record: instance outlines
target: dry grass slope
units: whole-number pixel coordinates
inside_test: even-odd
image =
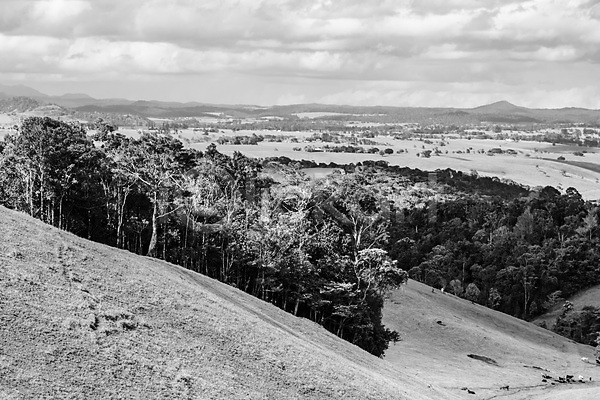
[[[90,242],[45,225],[26,216],[0,207],[0,399],[68,398],[79,399],[398,399],[460,398],[455,395],[430,389],[424,381],[409,376],[394,366],[338,339],[310,321],[296,318],[228,286],[176,266]]]
[[[395,292],[386,305],[384,323],[400,332],[403,340],[389,349],[383,361],[343,341],[308,320],[296,318],[239,291],[208,278],[170,264],[96,244],[55,229],[23,215],[0,207],[0,399],[68,398],[73,399],[459,399],[594,399],[599,391],[600,367],[582,362],[581,357],[590,357],[593,349],[580,346],[533,325],[493,311],[411,281],[405,291]],[[556,377],[568,374],[593,377],[594,382],[568,385],[541,381],[542,372]]]
[[[384,324],[400,333],[402,341],[389,349],[386,354],[386,360],[413,375],[427,380],[434,388],[455,393],[465,386],[472,390],[481,398],[542,399],[591,399],[600,398],[600,388],[597,383],[600,379],[600,369],[593,362],[582,362],[582,356],[592,360],[593,348],[581,345],[532,324],[436,290],[433,294],[430,287],[411,280],[406,290],[395,292],[384,309]],[[585,376],[586,384],[560,384],[551,379],[542,380],[542,374],[556,378],[568,375]],[[590,397],[579,397],[577,393],[596,393]],[[510,390],[501,390],[508,385]]]

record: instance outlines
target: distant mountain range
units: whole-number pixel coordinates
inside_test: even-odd
[[[313,116],[312,119],[321,120],[355,121],[389,123],[410,123],[456,125],[487,123],[500,124],[586,123],[600,125],[600,111],[581,108],[535,109],[517,106],[506,101],[502,101],[473,108],[445,108],[335,105],[317,104],[303,104],[267,107],[248,105],[225,105],[190,102],[137,101],[117,98],[111,99],[96,99],[86,94],[80,93],[50,96],[29,87],[21,85],[9,86],[0,84],[0,112],[20,112],[33,111],[52,103],[52,111],[57,113],[57,106],[63,109],[63,112],[131,115],[144,118],[190,118],[220,115],[236,119],[275,117],[290,119],[298,118],[305,113],[328,113],[321,116]]]
[[[17,85],[11,86],[0,84],[0,97],[34,97],[32,98],[41,97],[50,97],[36,90],[26,86],[21,85]]]

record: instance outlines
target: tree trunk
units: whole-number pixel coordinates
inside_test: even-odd
[[[166,222],[164,223],[163,224],[163,250],[162,259],[166,261],[166,256],[167,238],[167,226]]]
[[[28,187],[29,207],[29,212],[30,216],[34,217],[34,211],[33,192],[33,183],[34,185],[33,178],[33,171],[31,168],[29,171]]]
[[[294,310],[294,315],[297,316],[297,315],[300,301],[299,296],[296,300]]]
[[[59,210],[58,227],[59,229],[63,229],[63,223],[62,225],[63,215],[63,197],[65,196],[61,196],[59,204]]]
[[[55,227],[57,227],[57,225],[55,225],[55,208],[56,210],[55,201],[55,197],[53,197],[51,202],[50,211],[49,209],[50,224]]]
[[[122,230],[124,219],[124,211],[127,199],[129,193],[129,189],[125,189],[123,193],[123,198],[122,202],[118,206],[117,227],[117,248],[123,248],[123,235]]]
[[[152,225],[152,234],[147,254],[147,256],[156,257],[157,236],[158,234],[158,203],[157,194],[155,191],[154,196],[153,206]]]
[[[40,172],[40,214],[39,218],[44,222],[46,222],[44,214],[45,210],[44,209],[44,195],[45,197],[44,188],[45,185],[44,180],[44,172],[42,169]]]
[[[524,308],[523,319],[527,321],[528,309],[529,294],[528,287],[527,278],[526,277],[523,279],[524,293]]]

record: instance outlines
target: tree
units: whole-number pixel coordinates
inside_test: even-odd
[[[465,291],[465,297],[472,302],[474,302],[478,301],[480,295],[480,291],[478,287],[473,283],[469,283]]]
[[[30,117],[25,119],[16,134],[7,136],[3,159],[6,167],[10,169],[12,179],[19,181],[15,188],[19,187],[23,190],[12,194],[21,199],[12,202],[31,215],[60,228],[74,227],[72,220],[65,219],[65,212],[78,208],[82,213],[80,222],[82,226],[87,225],[87,236],[91,237],[90,220],[91,209],[85,210],[80,209],[88,202],[96,202],[92,187],[97,184],[102,162],[102,155],[87,137],[84,129],[80,125],[69,124],[46,117]],[[65,204],[69,204],[70,209],[66,210]]]
[[[598,208],[594,207],[596,208],[589,209],[587,214],[583,221],[583,225],[575,230],[581,235],[588,235],[591,242],[594,231],[595,232],[598,226],[597,213]]]
[[[526,319],[529,315],[529,308],[532,296],[532,292],[540,276],[538,269],[541,265],[543,258],[543,254],[539,246],[530,246],[527,252],[518,257],[520,267],[518,271],[519,279],[522,285],[524,298],[523,305],[523,319]]]
[[[114,224],[116,232],[116,245],[120,248],[124,248],[124,235],[123,228],[125,221],[126,212],[125,208],[130,195],[134,190],[138,180],[136,176],[130,173],[127,168],[129,161],[127,157],[131,152],[132,141],[124,135],[114,131],[114,127],[106,124],[100,119],[96,123],[96,128],[99,131],[93,136],[94,140],[98,141],[102,143],[101,148],[104,152],[107,158],[102,179],[104,194],[106,200],[107,220],[110,224]]]
[[[359,251],[358,260],[354,265],[354,270],[357,281],[357,288],[363,292],[362,300],[365,300],[369,291],[372,290],[382,295],[392,289],[399,287],[408,280],[408,274],[403,270],[396,266],[396,261],[392,261],[385,250],[374,248],[376,249],[366,249]]]
[[[355,265],[359,262],[359,251],[366,249],[380,247],[386,243],[388,235],[387,230],[389,221],[384,214],[382,206],[387,203],[387,199],[375,192],[375,187],[367,188],[361,177],[344,177],[329,198],[321,204],[349,234],[349,243],[352,254],[352,259]]]
[[[127,176],[132,178],[145,189],[153,206],[151,222],[152,232],[147,254],[154,257],[157,255],[158,228],[159,220],[173,211],[166,211],[161,214],[163,207],[168,201],[169,193],[173,190],[180,189],[183,174],[192,168],[194,164],[194,157],[192,153],[183,149],[183,144],[170,136],[153,133],[143,133],[140,139],[132,141],[126,150],[121,161],[121,169]]]
[[[462,295],[463,289],[462,285],[460,280],[456,279],[453,279],[449,284],[453,294],[457,296],[458,296]]]
[[[491,288],[489,293],[488,300],[488,307],[495,309],[500,305],[502,299],[498,289],[495,288]]]

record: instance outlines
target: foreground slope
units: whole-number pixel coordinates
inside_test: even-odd
[[[400,333],[401,341],[386,352],[386,360],[416,377],[426,380],[436,389],[457,393],[464,387],[469,387],[480,398],[493,398],[499,395],[503,398],[546,399],[589,399],[600,398],[600,368],[593,363],[593,348],[579,344],[532,324],[453,296],[411,280],[405,289],[394,292],[384,308],[384,324]],[[561,384],[549,379],[542,381],[542,374],[556,377],[569,375],[585,377],[586,383]],[[591,361],[585,362],[581,357],[587,357]],[[508,385],[510,390],[499,389]]]
[[[0,207],[0,399],[38,398],[133,399],[144,398],[252,399],[277,398],[400,399],[461,398],[429,387],[424,381],[339,339],[312,322],[289,315],[270,305],[211,279],[173,265],[93,243],[55,229],[21,214]]]

